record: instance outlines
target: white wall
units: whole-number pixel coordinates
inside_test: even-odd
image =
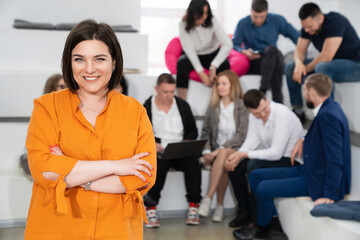
[[[63,0],[59,1],[53,0],[0,0],[0,26],[4,26],[11,27],[15,18],[22,19],[34,22],[42,22],[54,24],[61,23],[69,23],[78,22],[84,19],[93,18],[98,21],[102,21],[109,24],[118,25],[131,24],[135,29],[140,30],[140,0],[100,0]]]

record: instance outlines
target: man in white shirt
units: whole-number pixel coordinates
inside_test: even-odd
[[[164,73],[159,76],[155,87],[156,95],[149,98],[145,101],[144,106],[146,108],[150,121],[152,122],[156,145],[157,152],[160,153],[165,150],[167,143],[178,142],[185,140],[197,139],[198,134],[195,119],[187,102],[175,96],[176,85],[175,80],[171,74]],[[147,227],[160,227],[156,212],[156,207],[159,202],[161,191],[165,183],[167,172],[171,168],[184,172],[185,181],[185,185],[187,193],[186,198],[189,203],[189,207],[186,224],[195,225],[199,224],[199,217],[197,212],[199,203],[201,199],[201,168],[197,158],[185,158],[187,159],[161,160],[157,160],[157,173],[155,185],[152,188],[144,197],[144,201],[147,211],[148,222]]]
[[[249,119],[249,127],[245,141],[238,151],[229,156],[225,163],[225,167],[229,174],[238,203],[238,213],[235,219],[229,223],[229,227],[238,227],[247,223],[254,214],[251,210],[252,203],[250,201],[248,185],[246,177],[256,168],[274,167],[288,167],[292,165],[290,158],[292,150],[297,141],[304,136],[303,128],[299,119],[289,108],[281,104],[270,101],[266,97],[261,91],[253,89],[247,92],[244,96],[244,103],[250,112]]]

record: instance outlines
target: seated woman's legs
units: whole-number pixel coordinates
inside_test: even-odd
[[[194,70],[194,68],[191,63],[187,56],[184,54],[178,59],[177,66],[177,71],[176,82],[178,94],[179,97],[185,100],[186,100],[187,95],[187,91],[189,82],[189,75],[192,70]]]
[[[234,152],[236,151],[232,149],[226,149],[226,148],[220,150],[212,166],[211,173],[211,177],[209,189],[207,195],[205,196],[211,199],[212,199],[215,192],[217,192],[217,196],[218,204],[219,204],[223,205],[223,201],[224,197],[227,187],[229,179],[228,175],[224,168],[224,163],[228,156]]]
[[[232,149],[224,148],[226,149],[219,149],[218,155],[216,157],[212,165],[211,172],[210,184],[208,192],[206,196],[201,203],[199,209],[199,215],[204,217],[208,216],[210,211],[211,205],[211,201],[216,191],[217,194],[217,204],[213,218],[213,221],[221,222],[223,218],[223,212],[224,198],[226,191],[228,185],[229,179],[228,173],[224,170],[224,164],[229,155],[236,151]]]

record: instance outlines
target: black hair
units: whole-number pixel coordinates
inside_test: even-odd
[[[321,11],[318,5],[314,3],[306,3],[300,8],[299,13],[299,18],[302,20],[304,20],[309,17],[314,17],[320,13],[321,13]]]
[[[266,97],[262,91],[255,89],[250,89],[252,90],[248,90],[244,95],[244,96],[243,100],[246,107],[249,108],[255,109],[258,108],[259,105],[261,100],[263,99],[266,100]]]
[[[252,7],[250,8],[254,11],[258,13],[263,12],[268,10],[268,2],[265,0],[253,0],[252,3]]]
[[[208,27],[212,26],[212,19],[213,15],[209,4],[208,1],[204,0],[192,0],[189,5],[186,12],[185,17],[184,15],[183,20],[184,22],[185,20],[186,24],[185,30],[188,32],[193,28],[195,27],[195,20],[203,16],[204,12],[204,6],[208,6],[208,15],[203,26],[204,27]]]

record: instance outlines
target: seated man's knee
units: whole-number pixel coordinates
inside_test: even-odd
[[[256,170],[254,169],[258,168],[258,162],[253,160],[251,160],[247,163],[246,170],[247,176],[249,176],[253,170]]]
[[[290,61],[292,62],[287,63],[285,67],[285,75],[288,77],[292,78],[292,74],[293,74],[295,68],[295,64],[294,61]]]
[[[265,181],[263,181],[259,183],[257,188],[254,193],[257,199],[271,198],[273,192],[273,188]]]
[[[273,55],[275,56],[280,52],[276,47],[272,46],[268,46],[265,48],[264,55]]]
[[[314,73],[322,73],[328,75],[332,68],[331,66],[331,62],[321,62],[323,63],[318,63],[315,67],[314,71],[316,72]]]

